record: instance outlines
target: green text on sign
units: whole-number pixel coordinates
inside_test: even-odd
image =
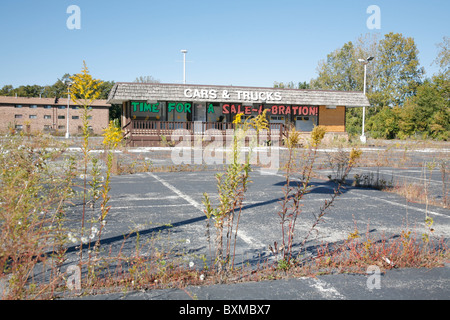
[[[159,113],[159,107],[158,109],[159,103],[154,104],[150,104],[142,102],[131,102],[131,104],[133,107],[133,111],[136,112],[138,107],[139,107],[139,112],[148,112]]]
[[[159,113],[159,103],[151,104],[143,102],[130,102],[133,108],[133,112],[146,112]],[[175,111],[179,113],[192,113],[192,104],[188,102],[184,103],[180,102],[167,103],[167,112]],[[212,104],[208,104],[207,113],[215,113],[214,107]]]
[[[168,103],[168,112],[170,112],[174,110],[177,112],[182,113],[191,113],[191,107],[192,107],[191,103]]]

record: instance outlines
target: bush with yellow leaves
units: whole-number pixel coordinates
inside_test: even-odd
[[[114,121],[110,121],[110,122],[107,128],[103,130],[103,135],[104,139],[102,143],[106,148],[111,149],[116,149],[123,139],[123,133],[120,127],[118,127]]]

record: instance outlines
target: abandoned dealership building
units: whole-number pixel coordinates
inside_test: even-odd
[[[253,117],[268,109],[267,115],[270,126],[269,135],[272,130],[283,136],[290,126],[295,126],[296,130],[307,133],[311,131],[316,124],[326,127],[328,135],[345,135],[345,117],[347,108],[370,106],[366,96],[361,92],[352,92],[321,90],[311,90],[247,87],[181,84],[143,83],[126,83],[122,82],[114,84],[106,103],[122,105],[122,125],[131,146],[150,146],[160,142],[163,135],[167,140],[175,129],[186,129],[192,134],[202,133],[209,129],[224,130],[232,129],[234,116],[239,113],[243,114],[242,118]]]

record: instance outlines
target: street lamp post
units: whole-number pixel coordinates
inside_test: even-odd
[[[182,51],[184,57],[183,58],[183,84],[186,84],[186,56],[187,50],[181,50],[181,53]]]
[[[67,140],[70,136],[69,129],[69,118],[70,100],[70,87],[72,84],[71,82],[67,81],[66,84],[68,88],[68,92],[67,107],[66,124],[66,132],[65,137]]]
[[[364,83],[363,92],[365,96],[366,94],[366,81],[367,65],[370,61],[374,59],[375,58],[371,56],[366,59],[358,59],[358,61],[364,64]],[[363,106],[362,126],[362,135],[361,133],[360,139],[362,143],[366,143],[365,128],[365,106]]]

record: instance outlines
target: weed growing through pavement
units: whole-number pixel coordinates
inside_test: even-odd
[[[66,231],[64,224],[67,207],[74,195],[72,189],[75,172],[73,158],[67,158],[55,167],[54,161],[60,158],[64,151],[65,146],[49,137],[44,135],[39,135],[32,138],[26,137],[22,134],[13,134],[1,140],[0,159],[1,167],[0,176],[0,280],[5,281],[8,291],[5,298],[22,299],[38,296],[43,290],[50,291],[54,289],[56,281],[50,281],[44,286],[38,286],[34,283],[29,284],[29,279],[35,276],[37,264],[49,267],[53,279],[59,279],[61,275],[61,266],[65,258]],[[51,255],[44,254],[53,251]]]
[[[329,166],[333,172],[330,176],[329,174],[328,179],[334,181],[338,183],[346,183],[345,179],[346,179],[352,167],[356,167],[356,162],[361,156],[362,152],[358,149],[354,148],[349,152],[344,151],[341,147],[336,152],[331,154],[327,154]],[[357,184],[361,184],[361,180],[367,183],[367,180],[372,180],[373,176],[369,178],[356,175],[355,179]],[[378,174],[377,176],[377,184],[378,182]]]
[[[439,169],[440,167],[442,186],[442,203],[445,209],[446,208],[450,205],[448,194],[448,189],[449,191],[448,185],[450,180],[449,175],[449,170],[448,165],[449,167],[449,161],[445,159],[442,159],[438,161]]]
[[[88,191],[87,184],[87,178],[89,158],[89,137],[90,135],[89,120],[90,107],[94,101],[99,97],[100,93],[98,89],[102,82],[93,78],[90,74],[85,62],[83,62],[83,68],[81,72],[72,76],[71,79],[73,81],[71,98],[74,103],[82,107],[82,121],[83,141],[82,145],[83,161],[83,186],[82,190],[83,196],[83,204],[82,202],[83,209],[81,221],[81,234],[80,239],[81,239],[79,252],[80,258],[80,262],[82,261],[83,243],[86,242],[85,229],[85,217]]]
[[[372,174],[355,175],[354,186],[370,187],[378,189],[383,191],[395,193],[405,197],[407,201],[425,204],[426,208],[425,221],[428,217],[428,206],[430,205],[439,206],[444,208],[448,208],[448,184],[449,180],[448,171],[448,163],[444,160],[434,160],[422,164],[422,183],[412,182],[406,179],[394,181],[393,177],[389,182],[378,178],[375,181]],[[432,176],[433,170],[437,167],[439,168],[441,175],[441,195],[434,194],[429,190],[432,182]]]
[[[214,240],[214,244],[215,248],[214,253],[214,263],[220,275],[223,271],[228,271],[234,267],[235,252],[239,225],[245,193],[250,182],[249,178],[249,174],[251,170],[250,161],[252,155],[252,151],[256,144],[257,139],[255,135],[250,136],[249,151],[243,162],[241,156],[242,148],[245,144],[245,139],[250,127],[255,128],[257,135],[260,130],[268,129],[268,124],[266,116],[267,110],[255,118],[242,122],[242,114],[237,114],[233,122],[235,126],[231,149],[229,156],[231,160],[224,174],[220,173],[216,175],[219,203],[217,207],[213,207],[209,196],[205,191],[203,203],[205,207],[204,211],[207,217],[207,239],[210,247],[211,246],[210,225],[212,219],[216,232]],[[224,231],[225,233],[225,243],[224,240]]]
[[[295,265],[296,259],[300,254],[301,250],[296,257],[293,257],[293,248],[296,224],[298,218],[302,212],[302,200],[311,187],[310,183],[313,175],[314,165],[317,158],[318,149],[325,135],[326,129],[320,126],[316,126],[311,133],[310,141],[299,157],[299,150],[295,147],[299,145],[299,133],[293,127],[289,132],[284,144],[288,149],[288,157],[285,169],[286,184],[283,188],[283,196],[280,202],[281,210],[277,213],[280,218],[281,230],[281,243],[276,242],[268,248],[278,257],[278,267],[283,270],[287,270]],[[314,220],[312,225],[300,244],[300,248],[303,248],[306,242],[317,229],[318,224],[322,222],[330,207],[340,192],[341,185],[361,155],[360,151],[353,148],[349,155],[339,166],[339,175],[338,185],[330,199],[326,201],[323,206],[319,208],[319,213],[314,215]],[[296,161],[300,158],[299,162]]]
[[[122,141],[123,134],[121,129],[114,121],[110,121],[109,125],[104,131],[104,137],[103,144],[105,145],[106,159],[106,175],[101,194],[102,201],[100,206],[101,212],[100,216],[98,219],[100,226],[98,233],[98,238],[96,243],[95,248],[98,252],[100,245],[101,236],[103,229],[106,224],[106,219],[111,207],[107,205],[110,199],[109,193],[111,188],[110,185],[114,161],[114,151]]]
[[[349,235],[348,239],[333,248],[325,244],[319,247],[317,254],[313,261],[315,272],[325,273],[344,272],[365,273],[368,266],[374,265],[386,270],[397,268],[425,268],[441,267],[444,261],[448,261],[449,257],[447,244],[442,240],[431,240],[431,238],[420,238],[417,233],[407,229],[401,231],[400,235],[396,235],[388,237],[384,235],[377,239],[371,237],[368,230],[365,235],[357,233],[357,230]]]

